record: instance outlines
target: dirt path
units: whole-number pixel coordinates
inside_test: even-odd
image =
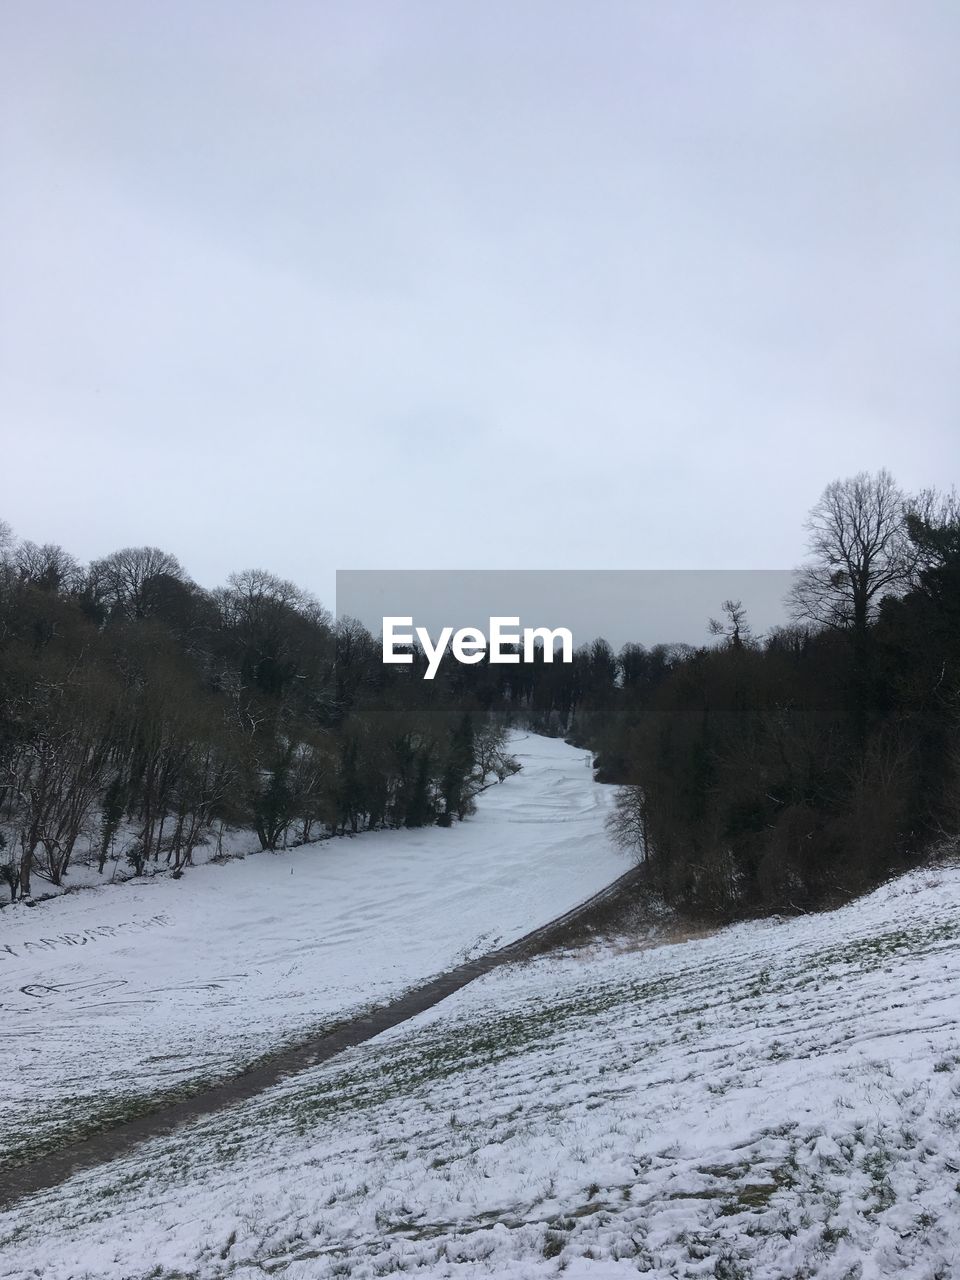
[[[640,880],[636,867],[570,911],[508,945],[432,979],[395,1000],[326,1033],[280,1051],[247,1070],[182,1099],[117,1124],[22,1165],[0,1172],[0,1208],[30,1194],[59,1184],[76,1172],[119,1158],[144,1141],[168,1134],[182,1125],[251,1098],[279,1082],[330,1059],[427,1010],[477,978],[502,965],[530,957],[552,947],[580,940],[594,919],[602,923]]]

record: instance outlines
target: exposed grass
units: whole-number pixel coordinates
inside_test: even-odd
[[[196,1244],[195,1275],[216,1280],[255,1266],[260,1273],[370,1276],[471,1264],[497,1275],[497,1259],[527,1259],[561,1269],[576,1257],[621,1259],[659,1276],[753,1277],[756,1257],[796,1256],[790,1276],[813,1277],[828,1260],[839,1278],[851,1248],[869,1249],[870,1231],[891,1224],[897,1249],[934,1249],[939,1229],[935,1197],[960,1176],[950,1161],[960,1106],[930,1106],[932,1084],[949,1103],[960,1051],[945,1002],[959,966],[960,925],[935,909],[905,928],[884,923],[849,938],[837,927],[825,939],[810,924],[749,928],[670,955],[533,961],[480,984],[426,1021],[406,1027],[151,1147],[150,1159],[102,1171],[75,1211],[87,1225],[108,1220],[131,1203],[196,1205],[196,1189],[243,1188],[221,1231]],[[901,1074],[882,1046],[900,1027],[928,1052],[927,1075],[920,1083]],[[779,1113],[765,1106],[769,1089],[787,1101]],[[826,1104],[817,1094],[816,1080],[831,1082]],[[157,1280],[191,1274],[189,1264]],[[258,1189],[271,1187],[264,1212]],[[275,1169],[290,1186],[272,1186]]]

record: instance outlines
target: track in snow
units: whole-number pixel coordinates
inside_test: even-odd
[[[253,1097],[281,1081],[363,1043],[433,1007],[483,974],[535,952],[541,945],[553,941],[560,927],[574,923],[637,882],[638,872],[635,867],[580,904],[507,945],[458,966],[361,1017],[281,1051],[252,1068],[183,1099],[118,1124],[25,1164],[0,1172],[0,1208],[23,1197],[60,1184],[75,1173],[122,1156],[144,1141],[169,1134],[177,1127]]]

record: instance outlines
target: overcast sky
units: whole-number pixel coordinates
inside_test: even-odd
[[[3,193],[0,197],[0,511],[23,537],[61,542],[85,560],[125,544],[155,543],[175,553],[205,586],[234,569],[261,564],[331,597],[334,569],[423,567],[784,568],[802,557],[804,513],[830,478],[887,465],[907,489],[958,480],[960,289],[960,7],[954,1],[704,0],[262,3],[3,0],[0,10]]]

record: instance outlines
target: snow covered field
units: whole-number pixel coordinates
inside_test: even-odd
[[[376,1002],[385,1000],[462,960],[522,935],[594,893],[629,867],[603,831],[612,790],[593,783],[589,756],[556,740],[521,734],[510,743],[523,771],[480,795],[477,815],[454,828],[380,832],[190,869],[179,882],[162,876],[73,893],[32,908],[20,904],[0,914],[0,1149],[7,1157],[28,1153],[128,1110],[131,1102],[216,1076]]]
[[[464,1277],[622,1277],[747,1279],[904,1277],[947,1280],[960,1270],[960,868],[910,875],[829,916],[744,925],[680,945],[633,951],[613,947],[497,970],[413,1022],[244,1104],[24,1203],[0,1217],[0,1275],[49,1280],[127,1280],[282,1276],[289,1280],[410,1274]]]

